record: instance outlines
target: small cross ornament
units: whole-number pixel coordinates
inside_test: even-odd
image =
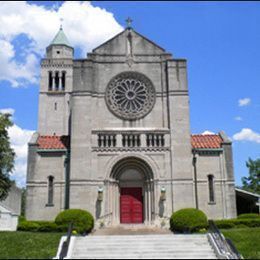
[[[63,18],[60,18],[60,30],[64,29],[62,28],[62,24],[64,20]]]
[[[131,24],[133,21],[129,16],[126,20],[127,24],[127,28],[131,28]]]

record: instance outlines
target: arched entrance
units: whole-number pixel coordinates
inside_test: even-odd
[[[154,182],[153,173],[150,166],[144,161],[135,157],[127,157],[116,163],[112,169],[110,176],[110,197],[109,206],[112,213],[112,224],[123,223],[121,224],[140,223],[151,224],[154,217]]]

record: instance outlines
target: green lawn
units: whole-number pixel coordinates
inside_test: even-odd
[[[221,231],[225,236],[226,238],[230,238],[238,250],[242,255],[245,259],[260,259],[260,228],[240,228],[238,229],[230,229],[226,230],[222,229]]]
[[[54,257],[56,254],[60,238],[64,234],[59,233],[15,232],[0,232],[0,259],[45,259]],[[238,229],[221,230],[225,237],[231,239],[239,251],[245,259],[260,259],[260,228],[242,228]]]
[[[59,242],[61,237],[64,233],[39,233],[33,232],[35,233],[29,232],[0,232],[0,259],[42,259],[53,258],[56,254]]]

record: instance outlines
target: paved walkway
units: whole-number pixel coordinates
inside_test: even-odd
[[[125,224],[124,225],[120,225],[111,227],[107,227],[99,229],[94,231],[91,235],[96,236],[96,235],[100,236],[104,235],[147,235],[166,234],[172,234],[172,232],[171,231],[167,229],[163,229],[154,227],[148,227],[144,225],[140,224],[141,225]]]

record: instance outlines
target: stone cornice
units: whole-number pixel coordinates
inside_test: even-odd
[[[168,147],[93,147],[92,150],[92,152],[163,152],[170,151],[170,148]]]

